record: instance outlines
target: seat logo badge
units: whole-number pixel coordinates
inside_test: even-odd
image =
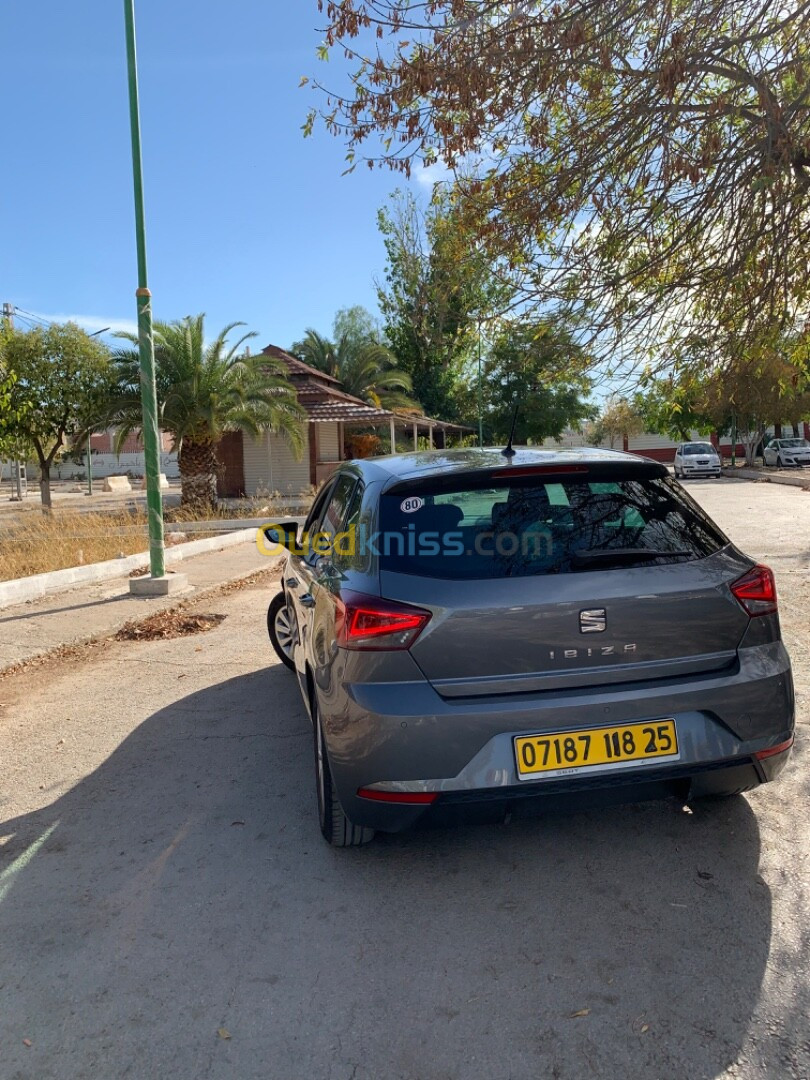
[[[591,633],[602,632],[606,630],[606,609],[590,609],[581,611],[579,615],[580,627],[580,633]]]

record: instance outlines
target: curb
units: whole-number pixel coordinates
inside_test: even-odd
[[[810,478],[806,479],[801,476],[790,476],[768,475],[763,471],[747,468],[723,468],[722,475],[728,478],[785,485],[810,491]]]
[[[79,567],[73,567],[0,583],[0,609],[35,599],[48,593],[60,591],[84,584],[95,583],[122,577],[128,577],[131,571],[149,563],[149,552],[142,552],[125,557]],[[256,528],[250,527],[222,535],[189,542],[180,546],[168,548],[165,553],[166,565],[176,563],[199,554],[227,548],[255,540]]]

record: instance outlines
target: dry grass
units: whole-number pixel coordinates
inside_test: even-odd
[[[179,505],[166,507],[164,511],[166,522],[181,523],[188,521],[265,517],[268,521],[307,513],[311,505],[316,489],[312,488],[301,492],[294,503],[290,503],[283,498],[279,492],[264,492],[255,496],[241,499],[221,501],[214,507],[199,508]]]
[[[126,509],[93,513],[61,508],[57,505],[51,515],[44,515],[37,509],[31,509],[4,520],[0,516],[0,582],[46,572],[93,563],[148,551],[147,517],[144,510]],[[302,506],[291,509],[280,507],[272,495],[221,505],[214,509],[196,510],[186,507],[165,507],[164,514],[166,522],[178,523],[217,518],[262,517],[280,520],[306,507],[310,496],[305,492],[301,498]],[[216,534],[196,531],[192,533],[166,534],[167,545],[188,540],[198,540]]]
[[[21,523],[6,527],[0,524],[0,581],[107,560],[148,550],[147,518],[144,512],[84,513],[57,510],[51,515],[30,512]]]

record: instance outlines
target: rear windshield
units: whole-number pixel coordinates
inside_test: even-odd
[[[702,443],[692,443],[683,445],[682,453],[685,455],[713,455],[717,452],[712,444]]]
[[[726,538],[681,489],[666,477],[592,482],[582,478],[515,479],[511,483],[488,487],[454,478],[449,488],[446,476],[440,485],[413,486],[381,496],[381,533],[376,539],[382,570],[445,579],[484,579],[580,572],[636,565],[661,565],[705,558],[727,544]]]

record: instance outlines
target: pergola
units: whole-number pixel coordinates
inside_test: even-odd
[[[448,435],[456,434],[460,437],[464,434],[473,430],[472,428],[432,418],[419,414],[392,412],[389,415],[389,427],[392,452],[396,452],[396,428],[400,427],[412,434],[414,450],[418,449],[418,436],[426,433],[430,448],[436,447],[446,448]],[[434,437],[435,432],[438,436],[438,442]]]

